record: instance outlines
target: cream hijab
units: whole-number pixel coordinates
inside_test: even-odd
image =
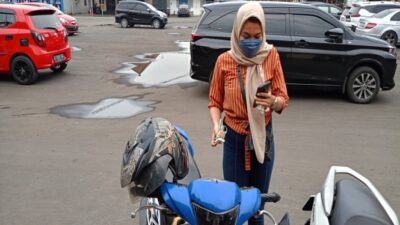
[[[261,6],[258,2],[248,2],[241,6],[239,9],[235,19],[231,36],[231,49],[228,53],[238,64],[247,66],[245,88],[247,112],[252,135],[253,142],[257,159],[260,163],[264,162],[265,151],[266,133],[265,114],[260,112],[258,109],[252,107],[255,98],[257,87],[265,81],[265,78],[263,68],[263,63],[273,46],[266,43],[265,30],[265,21],[263,8]],[[239,46],[241,29],[244,24],[250,17],[255,17],[260,21],[262,29],[262,44],[256,56],[252,58],[247,58],[241,51]]]

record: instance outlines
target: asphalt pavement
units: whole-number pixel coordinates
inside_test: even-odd
[[[123,29],[116,25],[113,17],[94,17],[77,15],[80,26],[80,33],[69,38],[73,51],[73,57],[65,72],[58,75],[44,70],[35,84],[28,86],[17,85],[8,75],[0,75],[0,224],[9,225],[40,224],[59,225],[122,225],[136,223],[128,217],[134,207],[129,200],[127,191],[120,187],[120,175],[121,159],[126,143],[140,121],[149,116],[163,116],[186,130],[191,137],[196,151],[195,157],[203,177],[222,178],[222,147],[210,148],[211,126],[208,113],[208,83],[191,80],[188,76],[188,47],[191,31],[199,17],[182,18],[170,17],[166,29],[156,30],[146,26]],[[399,68],[394,79],[397,85],[393,90],[381,92],[375,101],[367,105],[359,105],[348,102],[340,93],[321,90],[308,91],[289,89],[290,101],[289,106],[281,115],[273,114],[273,124],[276,146],[276,157],[270,190],[281,194],[282,200],[276,204],[270,204],[266,207],[279,219],[288,211],[293,225],[303,225],[310,215],[300,210],[309,196],[318,192],[331,165],[348,166],[369,178],[398,213],[400,212],[400,87]]]

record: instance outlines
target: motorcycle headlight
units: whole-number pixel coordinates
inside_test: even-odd
[[[236,223],[237,217],[239,210],[239,205],[234,208],[226,212],[220,213],[215,213],[208,210],[200,206],[195,203],[191,203],[194,209],[197,221],[197,224],[206,225],[235,225]]]

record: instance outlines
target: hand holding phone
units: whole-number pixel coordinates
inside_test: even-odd
[[[259,86],[258,86],[256,94],[260,92],[267,92],[269,89],[271,85],[271,82],[270,81],[266,81],[266,82],[262,84]]]
[[[268,92],[269,88],[270,90],[271,82],[269,80],[259,86],[258,87],[256,93],[256,95],[261,92]],[[256,107],[257,106],[255,102],[254,100],[253,107]]]

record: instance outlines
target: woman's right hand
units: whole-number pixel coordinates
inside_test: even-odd
[[[218,146],[217,145],[222,143],[223,142],[219,142],[218,143],[217,138],[221,138],[223,139],[225,138],[225,134],[222,130],[221,132],[219,125],[214,125],[212,132],[211,142],[211,146],[214,147]]]

